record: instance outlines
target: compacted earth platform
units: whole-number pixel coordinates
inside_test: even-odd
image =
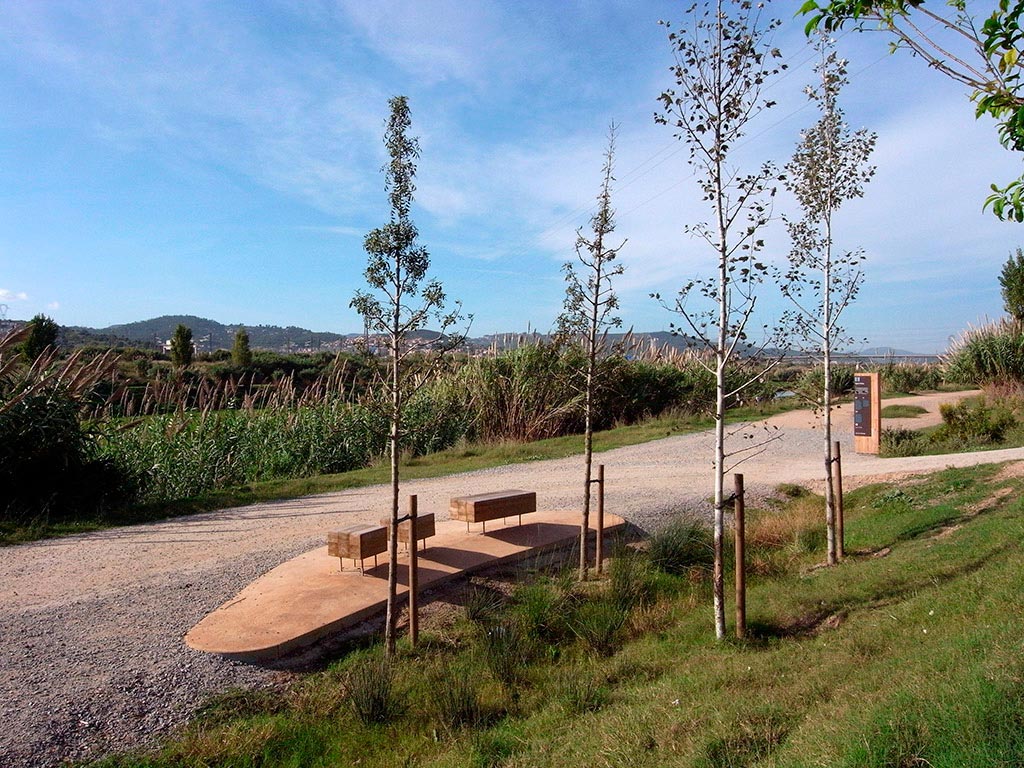
[[[361,573],[360,568],[340,567],[338,557],[329,556],[326,544],[281,564],[242,590],[238,595],[209,614],[185,635],[185,642],[193,649],[254,661],[273,659],[382,614],[387,601],[387,559]],[[520,524],[496,522],[485,532],[467,529],[466,523],[454,520],[436,522],[436,534],[422,543],[418,557],[419,592],[424,592],[456,577],[489,567],[524,559],[539,552],[569,546],[579,539],[579,511],[531,511]],[[399,551],[399,596],[407,593],[409,552]],[[606,514],[604,520],[605,536],[624,527],[624,519]]]

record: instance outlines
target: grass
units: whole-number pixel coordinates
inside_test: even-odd
[[[343,683],[364,658],[364,651],[293,683],[275,698],[258,697],[217,707],[153,753],[110,757],[102,766],[327,766],[331,765],[451,767],[460,766],[735,766],[883,768],[887,766],[1011,766],[1024,764],[1024,615],[1018,598],[1024,583],[1024,479],[1000,476],[998,466],[947,470],[903,486],[872,486],[847,494],[848,551],[857,553],[835,568],[814,568],[822,553],[790,545],[821,511],[821,497],[800,493],[773,509],[750,510],[752,560],[783,552],[771,574],[756,572],[748,578],[748,641],[717,642],[712,638],[710,600],[703,570],[677,576],[659,575],[653,602],[630,611],[611,644],[596,651],[572,633],[552,639],[537,638],[534,652],[520,663],[514,693],[481,659],[482,628],[466,619],[446,628],[418,649],[401,649],[393,685],[404,707],[385,722],[365,726],[352,713]],[[603,581],[577,586],[563,605],[571,627],[579,605],[599,604],[608,596]],[[442,668],[458,669],[461,691],[439,711],[430,687]]]
[[[273,501],[387,483],[390,479],[390,467],[385,459],[369,467],[342,473],[247,484],[208,492],[196,497],[179,501],[137,506],[91,519],[54,523],[41,518],[27,525],[0,520],[0,546],[145,522],[268,501]],[[402,461],[401,478],[406,481],[439,477],[512,464],[567,457],[583,453],[582,435],[572,435],[526,443],[468,444]],[[710,428],[714,422],[708,417],[686,414],[674,414],[651,419],[641,423],[597,432],[594,436],[594,451],[599,452]],[[769,404],[737,408],[729,412],[728,420],[732,422],[760,419],[800,406],[794,403],[774,402]]]
[[[883,407],[880,414],[882,418],[914,418],[928,412],[925,408],[913,405],[898,405],[894,404]]]

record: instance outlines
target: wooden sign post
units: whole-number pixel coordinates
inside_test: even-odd
[[[880,379],[878,373],[857,373],[854,378],[854,449],[856,453],[878,454],[880,445],[881,417]]]

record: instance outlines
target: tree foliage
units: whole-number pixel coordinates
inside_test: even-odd
[[[999,280],[1005,310],[1011,317],[1019,322],[1024,322],[1024,250],[1018,247],[1015,252],[1009,256],[1002,268]]]
[[[21,352],[26,361],[32,363],[49,348],[57,346],[60,328],[56,322],[44,314],[37,314],[27,324],[28,334],[21,346]]]
[[[385,645],[389,655],[395,651],[397,576],[397,527],[399,523],[399,459],[406,437],[402,421],[403,408],[408,398],[428,380],[431,367],[436,365],[444,353],[460,345],[465,337],[446,333],[460,318],[459,305],[452,311],[445,311],[446,298],[440,281],[426,279],[430,261],[427,249],[418,243],[418,231],[411,217],[418,158],[420,154],[418,139],[409,135],[412,121],[406,96],[395,96],[389,100],[390,114],[385,124],[384,143],[389,159],[383,170],[390,207],[389,223],[368,233],[363,243],[369,260],[364,275],[370,291],[357,291],[350,304],[363,317],[366,328],[385,337],[389,363],[388,373],[379,375],[382,395],[378,404],[388,415],[392,483],[391,534],[389,553],[389,585],[386,615]],[[437,322],[439,335],[430,340],[417,332],[429,322]],[[421,365],[414,371],[406,364],[411,356],[416,356]]]
[[[1024,17],[1024,3],[1020,0],[1001,0],[991,3],[991,13],[984,17],[971,11],[966,0],[948,0],[939,11],[937,2],[926,7],[925,0],[833,0],[826,2],[806,0],[799,12],[810,17],[805,28],[808,33],[818,28],[828,32],[840,29],[849,21],[859,29],[878,28],[894,36],[892,50],[905,49],[924,60],[928,66],[971,88],[977,118],[987,114],[997,121],[999,138],[1004,147],[1016,152],[1024,152],[1024,86],[1019,48],[1024,38],[1020,23]],[[1024,180],[1023,176],[1003,186],[992,184],[992,193],[984,203],[1001,219],[1024,221]]]
[[[703,200],[708,203],[713,220],[686,228],[688,233],[705,242],[712,254],[716,268],[713,276],[695,279],[683,286],[673,302],[662,304],[683,318],[683,327],[673,326],[673,331],[691,333],[713,356],[708,369],[716,378],[716,407],[714,519],[714,606],[716,635],[721,639],[725,633],[723,542],[726,462],[764,447],[764,441],[748,440],[743,450],[727,453],[724,417],[727,401],[765,372],[761,367],[736,389],[727,386],[729,369],[735,366],[749,346],[748,327],[756,305],[756,290],[768,268],[757,256],[765,245],[759,234],[768,221],[778,173],[769,162],[746,174],[731,162],[731,153],[760,113],[774,104],[763,95],[765,85],[786,66],[776,61],[782,54],[771,43],[772,34],[780,22],[763,18],[765,3],[744,0],[718,0],[691,6],[689,25],[677,31],[664,21],[676,63],[671,69],[676,84],[662,93],[656,121],[672,128],[677,138],[686,142]]]
[[[193,361],[194,353],[192,330],[183,324],[179,324],[176,328],[170,343],[170,353],[172,365],[176,368],[183,370],[189,367]]]
[[[623,273],[623,264],[615,262],[623,243],[613,247],[607,241],[615,229],[614,213],[611,200],[614,164],[616,126],[612,124],[609,129],[608,144],[602,169],[603,180],[598,198],[598,210],[590,220],[591,232],[588,236],[578,229],[575,249],[578,268],[574,262],[567,262],[564,267],[566,290],[563,312],[558,321],[560,335],[581,337],[585,355],[583,374],[584,412],[584,499],[581,523],[580,556],[580,579],[586,578],[588,563],[588,541],[593,449],[594,411],[600,358],[609,350],[606,342],[608,330],[622,326],[621,319],[613,314],[620,307],[612,286],[612,279]]]
[[[239,328],[235,334],[231,353],[232,363],[236,366],[242,368],[248,368],[252,365],[253,359],[253,355],[250,346],[250,340],[249,335],[245,328]]]

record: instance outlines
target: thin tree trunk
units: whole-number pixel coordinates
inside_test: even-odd
[[[831,234],[830,219],[826,217],[826,231],[823,291],[823,367],[824,379],[823,402],[823,429],[825,444],[825,490],[827,561],[829,565],[835,565],[837,561],[835,502],[832,474],[832,431],[831,412],[832,404],[831,381],[831,339],[832,335],[831,300]]]
[[[723,535],[724,527],[725,425],[725,376],[728,346],[728,306],[729,288],[727,228],[723,181],[721,121],[715,121],[716,135],[714,165],[715,202],[717,215],[719,259],[719,305],[718,334],[716,354],[716,405],[713,543],[714,550],[713,593],[715,633],[718,639],[724,639],[726,632]],[[717,60],[715,104],[721,106],[724,101],[722,78],[723,54],[722,4],[719,0],[717,18]]]
[[[392,499],[390,525],[388,588],[385,634],[385,653],[389,658],[395,651],[397,618],[396,613],[398,567],[397,569],[398,551],[399,483],[399,440],[402,402],[400,384],[398,337],[396,332],[392,337],[392,391],[390,448]],[[397,310],[394,317],[395,329],[399,327],[400,317]]]

